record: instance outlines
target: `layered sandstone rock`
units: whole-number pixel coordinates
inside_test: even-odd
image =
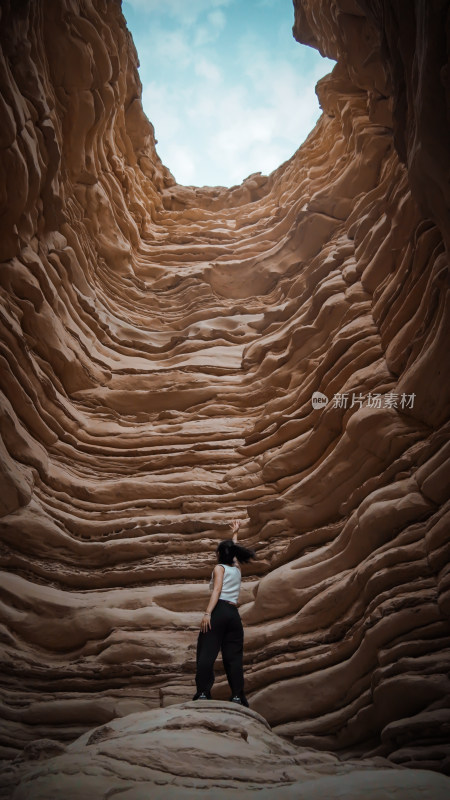
[[[355,800],[365,797],[379,798],[394,797],[400,800],[447,800],[450,782],[447,777],[422,770],[414,771],[394,766],[381,757],[341,763],[335,756],[307,748],[298,748],[273,733],[265,720],[253,711],[217,702],[201,701],[178,704],[167,709],[131,714],[88,732],[66,748],[48,741],[38,742],[25,751],[21,785],[12,794],[12,800],[55,800],[67,798],[82,800],[87,796],[102,800],[118,794],[126,800],[137,800],[150,797],[154,800],[194,800],[205,796],[219,800],[242,798],[265,800],[316,800],[345,798]]]
[[[156,155],[153,128],[142,113],[136,54],[116,0],[40,1],[2,4],[2,107],[1,336],[2,684],[2,755],[12,758],[37,738],[66,742],[113,718],[185,701],[192,696],[196,639],[217,541],[228,535],[230,518],[241,518],[244,542],[257,550],[258,560],[247,569],[240,601],[246,632],[245,668],[250,705],[294,745],[332,751],[346,757],[382,755],[399,764],[448,770],[449,562],[449,313],[446,197],[448,173],[441,146],[449,127],[444,108],[448,83],[442,5],[418,1],[402,27],[399,3],[363,0],[296,3],[295,36],[339,59],[334,71],[317,86],[324,114],[297,153],[270,176],[254,175],[233,189],[179,187]],[[312,408],[314,390],[329,397],[325,407]],[[215,697],[229,695],[219,669]],[[424,85],[435,99],[431,119],[424,98]]]

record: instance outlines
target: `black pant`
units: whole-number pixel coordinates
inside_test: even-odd
[[[205,692],[208,697],[214,682],[214,664],[218,654],[221,649],[224,667],[231,690],[233,696],[242,696],[244,688],[243,661],[243,641],[244,635],[242,623],[237,607],[223,600],[219,600],[211,614],[211,629],[204,633],[199,633],[197,645],[197,667],[196,678],[197,694]]]

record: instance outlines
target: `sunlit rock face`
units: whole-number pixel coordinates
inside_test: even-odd
[[[339,60],[332,74],[317,84],[324,115],[296,154],[267,178],[257,173],[233,189],[180,187],[157,157],[153,128],[142,112],[136,54],[117,0],[12,0],[1,5],[1,221],[1,478],[2,754],[14,758],[36,738],[67,742],[115,718],[183,702],[192,697],[199,615],[206,605],[216,542],[228,537],[230,519],[242,519],[242,542],[255,548],[259,559],[245,569],[240,611],[245,624],[246,687],[251,707],[293,745],[331,751],[345,758],[384,756],[395,764],[449,771],[449,446],[448,159],[448,76],[443,4],[418,0],[414,5],[380,0],[296,1],[294,36]],[[229,697],[224,675],[218,665],[215,698]],[[329,401],[314,409],[312,392],[321,392]]]

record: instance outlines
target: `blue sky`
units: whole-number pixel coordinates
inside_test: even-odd
[[[292,0],[123,0],[123,11],[139,54],[144,110],[155,127],[158,154],[180,184],[188,185],[214,185],[233,186],[253,172],[269,173],[292,155],[313,128],[321,112],[314,89],[317,80],[332,69],[334,62],[321,57],[317,50],[297,44],[292,35],[294,16]]]

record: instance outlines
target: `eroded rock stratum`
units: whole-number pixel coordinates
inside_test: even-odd
[[[1,485],[2,755],[13,758],[36,738],[67,742],[118,717],[185,702],[192,696],[196,638],[216,541],[226,537],[233,516],[243,520],[243,542],[257,549],[258,561],[247,570],[240,605],[246,632],[246,683],[251,707],[294,747],[305,746],[351,758],[385,756],[393,763],[448,771],[450,602],[449,543],[449,229],[449,78],[445,31],[449,4],[430,0],[407,4],[397,0],[295,0],[295,36],[339,61],[332,74],[317,84],[324,115],[296,154],[267,178],[257,173],[233,189],[180,187],[156,154],[153,128],[142,112],[136,54],[117,0],[5,1],[1,7],[1,294]],[[224,675],[218,670],[215,697],[227,698]],[[326,407],[312,408],[314,390],[329,397]]]

